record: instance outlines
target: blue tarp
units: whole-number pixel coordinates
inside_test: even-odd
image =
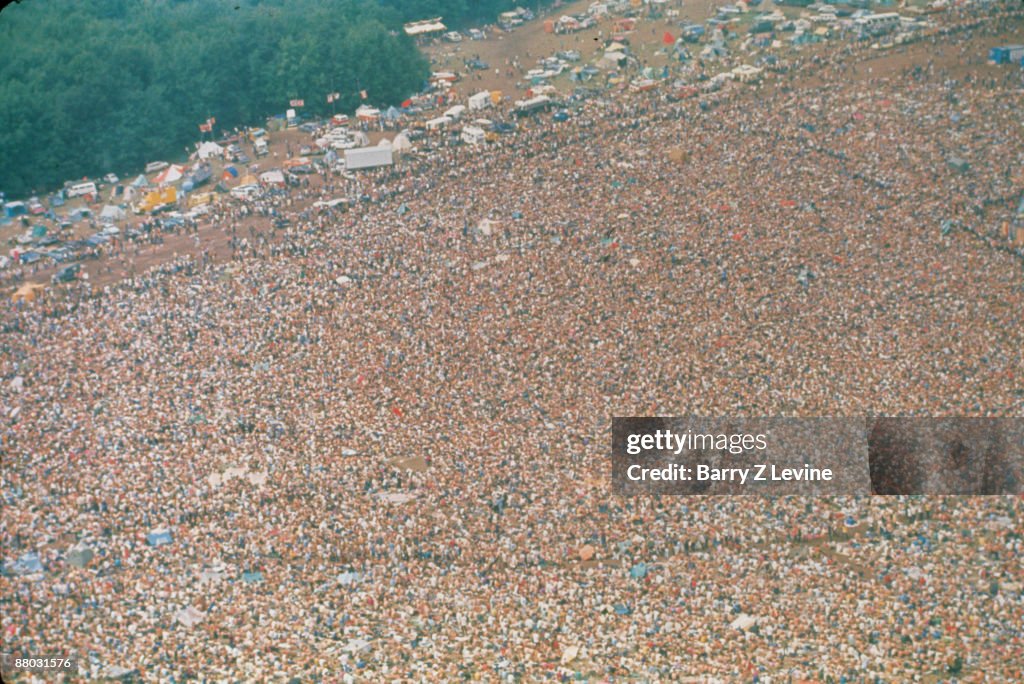
[[[616,604],[614,607],[614,612],[619,615],[631,615],[631,610],[627,605],[621,604]]]
[[[257,583],[263,581],[263,576],[261,572],[246,572],[242,574],[242,580],[247,583]]]
[[[647,567],[645,563],[642,562],[635,565],[631,568],[630,573],[631,577],[635,579],[640,579],[644,578],[647,574]]]
[[[154,530],[147,535],[147,543],[152,546],[156,547],[173,543],[173,538],[171,532],[168,530]]]
[[[24,554],[15,561],[5,564],[5,574],[11,574],[21,576],[44,572],[38,553],[33,552]]]

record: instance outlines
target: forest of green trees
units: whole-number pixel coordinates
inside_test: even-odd
[[[198,125],[213,116],[218,130],[262,122],[266,116],[284,112],[291,98],[305,99],[304,115],[328,113],[327,92],[340,92],[339,110],[352,111],[360,102],[359,90],[366,90],[370,104],[397,104],[422,87],[430,66],[400,27],[406,21],[442,15],[450,26],[493,20],[498,13],[516,5],[512,0],[90,0],[25,0],[5,6],[0,16],[0,188],[11,198],[60,187],[65,180],[114,172],[122,175],[160,157],[180,158],[189,144],[199,139]]]

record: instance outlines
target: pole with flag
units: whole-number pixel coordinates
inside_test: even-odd
[[[327,103],[332,104],[332,114],[336,113],[336,103],[340,96],[340,92],[332,92],[327,95]]]

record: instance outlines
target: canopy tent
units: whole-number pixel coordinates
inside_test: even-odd
[[[392,148],[392,143],[386,138],[382,138],[379,142],[377,146],[383,148]]]
[[[18,288],[11,296],[12,300],[19,302],[28,302],[35,301],[47,287],[43,284],[37,283],[25,283]]]
[[[224,149],[216,143],[211,141],[208,141],[201,144],[198,148],[196,153],[199,159],[207,159],[216,156],[223,156]]]
[[[154,178],[154,182],[159,185],[173,183],[181,179],[184,175],[185,168],[180,165],[170,165]]]
[[[106,220],[115,221],[124,219],[126,216],[125,210],[118,206],[114,205],[105,205],[98,216],[102,220]]]
[[[366,105],[362,105],[354,112],[358,120],[372,122],[378,120],[382,114],[379,109]]]

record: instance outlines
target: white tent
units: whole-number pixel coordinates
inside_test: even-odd
[[[184,167],[179,165],[170,165],[154,178],[154,182],[159,185],[173,183],[181,179],[184,174]]]
[[[201,144],[197,150],[197,154],[200,159],[207,159],[214,156],[223,156],[224,149],[216,143],[211,141],[208,141]]]
[[[397,152],[404,152],[412,149],[412,144],[408,137],[403,133],[399,133],[392,142],[392,149]]]
[[[392,142],[385,138],[382,138],[379,142],[377,146],[384,148],[393,148]]]
[[[115,205],[105,205],[99,215],[100,220],[116,221],[124,219],[127,213],[120,207]]]

